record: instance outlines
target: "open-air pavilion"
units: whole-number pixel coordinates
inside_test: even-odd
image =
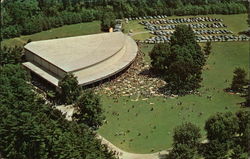
[[[67,73],[72,73],[78,78],[79,85],[83,86],[97,82],[112,76],[128,67],[132,63],[135,58],[137,54],[138,48],[136,43],[133,39],[126,35],[120,32],[116,32],[114,33],[105,33],[73,37],[64,38],[40,41],[37,41],[29,43],[25,46],[25,55],[28,62],[22,63],[27,69],[41,77],[50,83],[57,87],[59,80],[63,78]]]

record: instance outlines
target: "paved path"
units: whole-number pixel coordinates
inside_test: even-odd
[[[103,137],[99,135],[98,134],[98,138],[102,140],[102,144],[106,144],[109,148],[110,150],[114,151],[118,154],[119,158],[120,159],[162,159],[167,153],[168,155],[168,151],[164,151],[166,150],[160,152],[148,154],[142,154],[130,153],[122,150],[116,146],[114,145]]]
[[[166,154],[168,154],[168,150],[167,152],[166,150],[155,153],[147,154],[139,154],[127,152],[122,150],[103,137],[98,134],[97,137],[97,138],[101,139],[102,143],[107,145],[109,149],[116,152],[117,156],[119,156],[119,159],[163,159]],[[60,110],[62,113],[66,115],[66,119],[71,121],[73,119],[71,118],[74,112],[74,109],[72,105],[64,106],[66,105],[62,105],[60,106],[56,106],[56,109]]]

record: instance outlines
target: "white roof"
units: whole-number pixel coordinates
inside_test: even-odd
[[[61,64],[67,68],[76,68],[76,70],[71,72],[78,78],[79,85],[85,85],[93,83],[109,77],[121,71],[130,65],[136,57],[138,49],[137,45],[131,37],[127,36],[122,33],[107,33],[103,34],[97,34],[96,36],[92,35],[86,37],[95,37],[104,36],[107,38],[106,42],[101,42],[107,45],[92,46],[98,50],[106,50],[98,53],[89,45],[89,49],[93,51],[91,54],[89,50],[82,51],[89,54],[79,56],[79,54],[85,54],[79,51],[75,48],[78,44],[72,44],[75,46],[72,50],[73,51],[67,50],[68,51],[62,50],[62,52],[66,52],[72,56],[66,55],[58,55],[59,57],[55,55],[50,55],[49,52],[46,52],[44,47],[43,55],[47,54],[49,57],[53,57],[52,59],[60,64]],[[27,62],[22,64],[27,68],[40,76],[49,82],[56,86],[58,86],[59,77],[43,68],[31,62]],[[48,41],[52,40],[46,40],[45,44],[46,43],[52,48],[52,44],[48,44]],[[41,41],[36,44],[37,48],[41,49],[43,47],[38,47],[38,43],[44,43]],[[75,41],[75,43],[85,43],[81,41]],[[71,67],[68,67],[62,61],[64,61]],[[79,38],[81,37],[72,37],[72,39]],[[80,50],[84,47],[78,46]],[[69,38],[63,38],[67,41]],[[32,45],[26,48],[30,49]],[[111,39],[116,40],[111,42]],[[58,43],[55,43],[57,48]],[[109,39],[107,35],[111,36]],[[59,38],[55,41],[60,40]],[[58,58],[61,60],[59,62]],[[71,62],[71,61],[72,59],[75,59]],[[77,57],[70,57],[75,56]]]
[[[120,50],[121,50],[124,44],[125,35],[117,32],[118,33],[105,33],[90,35],[81,36],[65,38],[56,39],[39,41],[32,42],[27,44],[24,48],[35,54],[54,65],[58,67],[66,72],[71,72],[88,67],[96,64],[112,56]]]

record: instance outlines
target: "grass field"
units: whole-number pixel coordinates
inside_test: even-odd
[[[59,38],[67,37],[84,35],[91,34],[99,33],[101,32],[100,27],[100,22],[98,21],[93,21],[95,22],[83,23],[70,25],[66,25],[62,27],[57,28],[45,31],[30,35],[18,37],[18,38],[11,39],[5,40],[2,43],[3,46],[13,46],[18,45],[16,46],[21,46],[27,42],[30,38],[33,41],[43,40]]]
[[[189,95],[175,99],[165,99],[162,97],[153,97],[146,100],[140,99],[136,102],[127,97],[121,97],[118,103],[114,102],[111,97],[103,95],[103,104],[106,110],[105,114],[107,118],[108,123],[100,128],[99,133],[102,135],[114,144],[123,149],[130,152],[141,153],[148,153],[170,148],[172,143],[173,130],[175,127],[183,122],[189,121],[199,126],[202,130],[203,136],[205,136],[205,133],[203,129],[205,121],[212,115],[218,112],[230,111],[234,112],[240,109],[242,109],[239,104],[245,100],[238,95],[234,95],[224,92],[224,89],[230,86],[234,68],[237,67],[249,68],[249,42],[217,42],[213,44],[213,50],[204,69],[202,86],[199,90],[203,96]],[[223,19],[223,23],[227,25],[229,30],[233,31],[236,34],[248,28],[246,21],[247,17],[246,13],[237,15],[209,15],[210,17],[221,18]],[[136,40],[142,40],[151,36],[137,21],[132,21],[124,25],[126,32],[133,31],[132,37]],[[145,54],[145,59],[149,64],[150,60],[148,53],[153,47],[154,45],[143,44],[141,49]],[[206,96],[212,96],[211,102]],[[126,131],[125,135],[115,135],[121,133],[122,134]],[[177,18],[177,16],[169,17],[170,18]],[[182,105],[177,105],[182,101]],[[184,16],[188,18],[192,16]],[[117,114],[118,112],[119,116],[112,114]]]
[[[242,67],[246,69],[248,68],[249,61],[248,48],[248,42],[226,42],[222,43],[213,43],[213,52],[209,58],[206,68],[203,73],[203,77],[204,79],[202,83],[203,86],[200,90],[203,96],[189,95],[175,99],[165,99],[162,97],[149,98],[148,100],[143,100],[140,98],[138,102],[132,101],[127,97],[121,97],[118,103],[113,102],[112,98],[103,95],[103,104],[105,108],[108,123],[101,127],[99,131],[100,134],[119,147],[130,152],[145,153],[166,149],[171,147],[172,141],[173,129],[175,127],[183,122],[189,121],[197,125],[202,129],[203,129],[205,121],[213,114],[220,112],[230,111],[234,112],[241,109],[239,104],[245,100],[238,95],[232,95],[224,92],[223,89],[229,87],[232,77],[232,72],[235,67]],[[130,132],[120,136],[115,136],[116,133],[120,133],[127,132],[129,130]],[[207,99],[207,96],[212,96],[212,100]],[[184,103],[181,106],[176,104],[180,102]],[[120,114],[119,116],[113,115],[114,112]],[[226,79],[230,82],[225,82]],[[139,132],[142,135],[138,136]],[[150,47],[146,49],[150,50]],[[137,97],[133,97],[134,100]],[[202,133],[205,135],[203,130]]]
[[[247,29],[248,27],[246,20],[247,20],[247,14],[237,14],[235,15],[204,15],[206,16],[223,19],[223,23],[227,25],[228,26],[227,29],[232,31],[236,34]],[[129,21],[128,25],[124,23],[124,27],[125,33],[128,33],[129,30],[132,30],[135,35],[133,37],[134,39],[139,40],[144,40],[149,37],[152,36],[154,36],[149,33],[142,33],[146,31],[147,31],[144,27],[144,26],[137,23],[140,21],[135,20],[133,21]],[[171,18],[179,18],[181,17],[179,16],[171,16],[166,19]],[[181,16],[182,17],[196,17],[194,16]],[[140,33],[141,31],[141,35],[136,33]],[[203,15],[198,15],[201,16]]]

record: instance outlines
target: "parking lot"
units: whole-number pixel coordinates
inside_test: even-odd
[[[139,24],[144,26],[144,29],[148,30],[152,36],[146,39],[140,40],[141,41],[139,42],[152,44],[159,43],[169,42],[170,40],[171,35],[173,34],[175,29],[177,25],[186,25],[192,28],[197,38],[197,42],[218,41],[248,41],[249,39],[250,38],[244,35],[238,35],[232,31],[228,29],[227,25],[223,23],[223,19],[219,18],[214,18],[206,16],[207,17],[194,17],[170,18],[165,15],[161,15],[163,16],[149,16],[133,18],[129,18],[127,19],[128,23],[130,21],[137,20]]]

